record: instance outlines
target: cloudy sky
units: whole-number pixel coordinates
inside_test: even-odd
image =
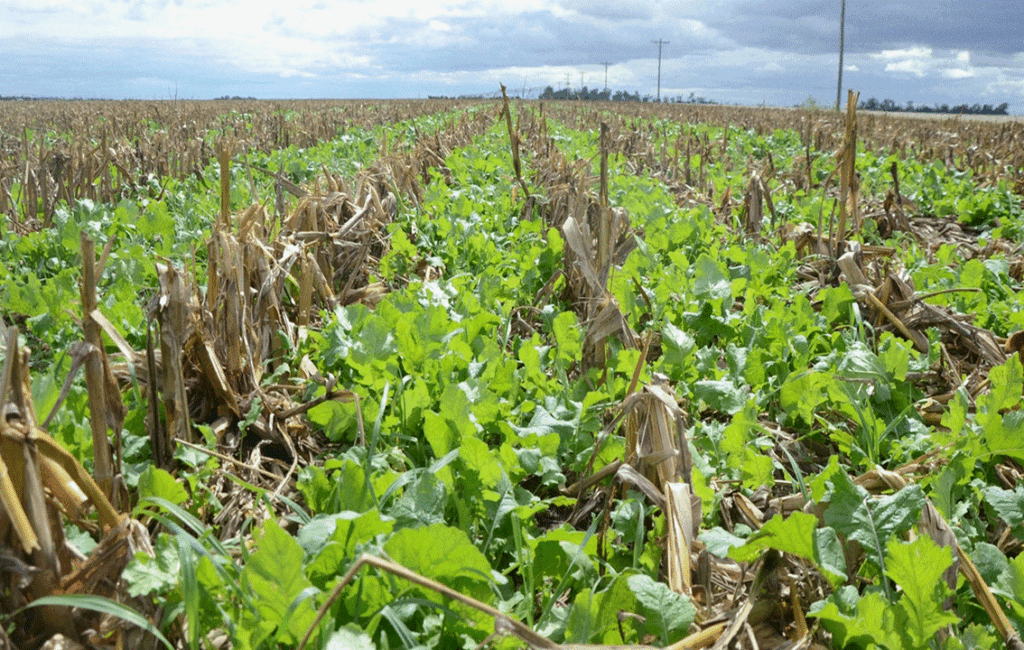
[[[67,0],[0,0],[0,95],[164,99],[236,95],[263,98],[398,98],[495,92],[502,81],[513,91],[535,95],[546,86],[580,88],[608,87],[655,96],[658,82],[658,47],[653,41],[662,40],[661,97],[689,97],[691,93],[723,103],[793,105],[811,96],[828,105],[835,101],[841,0],[407,0]],[[1009,103],[1012,113],[1024,113],[1024,27],[1020,0],[847,0],[843,84],[867,97],[920,104]]]

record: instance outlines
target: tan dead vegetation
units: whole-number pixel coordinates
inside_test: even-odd
[[[108,203],[150,192],[159,196],[160,188],[150,184],[150,179],[202,177],[204,169],[217,155],[211,134],[234,140],[238,150],[268,152],[292,146],[305,148],[334,138],[352,125],[367,126],[392,123],[428,113],[447,111],[469,103],[452,100],[388,101],[329,100],[281,101],[218,100],[207,101],[5,101],[0,116],[0,214],[6,215],[14,228],[33,229],[50,225],[56,205],[84,199]]]

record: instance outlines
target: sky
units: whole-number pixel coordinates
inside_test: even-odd
[[[727,104],[792,106],[810,99],[831,106],[836,98],[841,0],[397,0],[235,0],[0,0],[0,96],[162,99],[205,99],[228,95],[262,98],[412,98],[495,93],[503,82],[514,95],[535,96],[545,88],[608,88],[667,98],[701,97]],[[891,99],[899,104],[1009,104],[1011,113],[1024,114],[1024,26],[1020,0],[846,0],[843,88],[860,91],[862,98]],[[659,90],[657,42],[662,40]]]

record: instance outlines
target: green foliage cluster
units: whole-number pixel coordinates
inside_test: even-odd
[[[502,124],[445,158],[449,174],[433,174],[418,208],[403,206],[388,232],[391,244],[377,271],[392,290],[373,310],[357,304],[329,312],[292,353],[296,364],[305,355],[360,396],[358,403],[324,402],[307,413],[311,423],[333,443],[328,457],[298,474],[303,504],[290,503],[290,521],[253,524],[246,539],[221,540],[202,516],[223,508],[205,485],[218,461],[180,448],[184,482],[148,465],[142,397],[130,400],[124,447],[138,498],[137,512],[163,524],[152,556],[138,555],[124,573],[133,594],[163,601],[162,631],[186,629],[186,646],[199,649],[210,630],[223,629],[237,648],[295,647],[334,587],[361,552],[380,554],[515,616],[556,642],[628,644],[679,640],[696,616],[695,606],[658,581],[665,516],[636,493],[627,492],[610,509],[611,533],[599,552],[596,516],[576,527],[564,521],[576,503],[557,488],[624,455],[624,440],[612,435],[591,457],[611,409],[625,397],[640,352],[610,346],[607,372],[581,369],[583,327],[557,280],[546,303],[535,298],[563,266],[564,241],[558,231],[523,213]],[[874,335],[846,285],[823,290],[814,302],[795,290],[795,246],[751,243],[707,207],[680,208],[664,183],[612,159],[609,196],[645,234],[608,284],[632,328],[661,342],[641,381],[655,371],[670,378],[689,410],[695,486],[705,505],[702,540],[713,554],[750,562],[768,548],[790,553],[816,566],[834,590],[812,610],[839,648],[933,648],[935,632],[952,624],[958,633],[943,647],[993,647],[994,632],[965,584],[949,587],[941,576],[953,560],[948,550],[913,532],[926,498],[934,503],[1020,625],[1024,624],[1024,564],[990,544],[998,518],[1024,535],[1024,493],[993,485],[994,463],[1008,457],[1024,461],[1021,364],[1014,358],[991,372],[991,389],[976,398],[958,392],[940,428],[925,425],[913,405],[923,394],[910,379],[938,362],[938,345],[923,355],[901,338]],[[203,239],[219,206],[213,167],[206,182],[161,180],[164,198],[102,206],[83,203],[58,211],[57,228],[27,235],[0,232],[0,297],[8,313],[23,316],[29,336],[59,350],[76,337],[66,306],[76,302],[79,230],[89,231],[100,245],[117,236],[103,278],[104,312],[141,349],[144,300],[155,284],[155,255],[202,268],[204,255],[190,244]],[[389,575],[367,571],[330,608],[313,641],[325,648],[473,647],[493,628],[485,616]],[[1004,258],[958,264],[949,249],[930,256],[906,241],[904,260],[921,291],[970,286],[981,292],[935,297],[1002,333],[1023,328],[1018,292]],[[996,237],[1022,234],[1021,200],[1002,184],[979,191],[969,175],[914,161],[902,161],[904,194],[935,215],[953,214]],[[445,115],[369,131],[352,130],[316,148],[253,155],[250,162],[306,183],[324,166],[348,175],[379,152],[383,138],[446,127]],[[823,520],[802,512],[770,520],[760,531],[724,527],[713,482],[748,489],[780,483],[820,504]],[[749,177],[748,162],[771,156],[782,169],[804,152],[797,134],[732,131],[721,160],[704,161],[716,192],[741,196]],[[945,449],[945,469],[893,494],[873,498],[849,477],[875,467],[896,467],[939,445]],[[63,441],[81,458],[88,457],[87,408],[78,389],[53,425]],[[803,459],[772,460],[778,430],[833,452],[827,467]],[[595,159],[597,136],[552,121],[550,137],[570,158]],[[774,198],[780,214],[790,222],[817,222],[821,196],[794,190]],[[36,392],[40,404],[53,403],[65,361],[39,356]],[[865,150],[860,163],[864,192],[883,186],[892,155]],[[649,129],[673,147],[682,125],[658,121]],[[867,560],[850,567],[841,540],[859,543]],[[260,504],[278,498],[235,478]],[[258,199],[239,181],[234,206]],[[721,130],[688,124],[690,131],[721,140]],[[424,264],[439,271],[426,281],[415,273]],[[620,624],[619,610],[643,616]],[[822,181],[827,153],[816,153]],[[943,607],[952,597],[958,617]],[[367,444],[353,444],[363,427]]]

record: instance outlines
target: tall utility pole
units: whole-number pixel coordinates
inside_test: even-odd
[[[662,46],[670,42],[661,39],[651,42],[657,44],[659,49],[658,62],[657,100],[660,104],[660,82],[661,64]]]
[[[604,90],[607,91],[608,89],[608,67],[613,63],[609,62],[602,62],[602,66],[603,64],[605,68],[605,79]]]
[[[844,44],[845,12],[845,8],[846,0],[841,0],[841,7],[840,35],[839,46],[839,61],[838,78],[836,104],[835,108],[837,112],[840,111],[842,83]]]

